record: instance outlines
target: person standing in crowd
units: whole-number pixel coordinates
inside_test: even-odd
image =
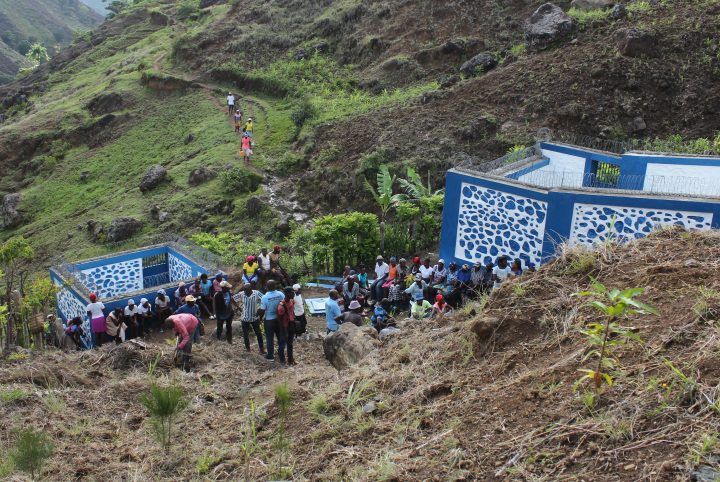
[[[181,339],[176,348],[176,350],[182,354],[181,359],[181,366],[183,370],[188,370],[193,343],[191,334],[196,332],[200,322],[196,316],[186,313],[170,315],[165,323],[172,324],[174,332]]]
[[[237,109],[234,114],[234,123],[235,131],[236,133],[240,133],[241,129],[241,125],[243,113],[238,109]]]
[[[94,349],[100,346],[105,342],[106,322],[104,313],[105,307],[103,303],[99,302],[95,293],[90,293],[89,296],[90,303],[86,307],[86,311],[91,321],[91,336],[93,347]]]
[[[254,256],[251,255],[246,258],[246,261],[243,265],[243,281],[245,284],[249,283],[255,285],[257,284],[257,280],[258,278],[257,273],[259,266]]]
[[[126,333],[127,339],[137,338],[139,330],[138,311],[137,307],[133,299],[130,299],[127,306],[125,307],[124,312],[125,323],[128,327],[128,332]]]
[[[170,316],[172,312],[169,304],[169,300],[164,289],[160,289],[157,293],[155,300],[155,309],[159,327],[159,332],[162,333],[164,332],[164,321]]]
[[[307,326],[307,319],[305,313],[305,307],[301,286],[300,284],[295,284],[292,286],[294,293],[294,311],[297,328],[295,335],[298,337],[302,334],[306,332]]]
[[[119,345],[124,339],[124,335],[127,325],[122,322],[123,309],[117,306],[106,318],[106,341],[109,343],[114,342]]]
[[[280,334],[279,339],[284,341],[279,344],[279,349],[278,354],[280,363],[284,365],[287,359],[287,365],[296,365],[293,355],[293,342],[295,335],[295,329],[294,290],[288,286],[284,291],[285,296],[278,306],[278,318],[279,322],[278,326]],[[283,347],[283,343],[287,351],[287,358]]]
[[[201,313],[204,312],[208,318],[212,320],[216,318],[211,311],[212,307],[213,283],[209,279],[208,275],[204,272],[200,277],[199,287],[201,295],[199,299],[198,298],[198,303],[200,306]]]
[[[245,347],[247,352],[251,351],[249,333],[251,327],[256,335],[260,354],[265,355],[266,353],[263,342],[262,335],[260,328],[258,313],[258,309],[262,300],[262,293],[255,291],[250,283],[246,283],[238,297],[238,302],[242,309],[241,320]]]
[[[374,299],[376,303],[380,301],[383,297],[383,285],[388,276],[390,268],[388,264],[384,262],[384,259],[382,255],[378,255],[376,259],[376,264],[375,269],[376,279],[371,287],[371,293],[372,299]]]
[[[342,313],[339,305],[337,301],[339,297],[338,291],[333,289],[329,291],[329,299],[327,299],[325,304],[326,326],[327,334],[337,331],[339,327],[336,318]]]
[[[498,262],[497,266],[493,270],[493,283],[494,281],[493,289],[498,289],[501,285],[512,273],[511,268],[508,264],[507,257],[503,255],[498,258]]]
[[[149,334],[153,319],[152,306],[146,298],[142,298],[137,308],[138,316],[138,336],[144,339],[145,333]]]
[[[228,111],[228,115],[232,115],[235,110],[235,101],[236,99],[232,92],[229,92],[229,93],[226,99],[227,101]]]
[[[264,317],[264,327],[266,338],[267,353],[265,357],[268,361],[274,361],[274,338],[278,337],[278,348],[281,353],[284,348],[284,342],[282,339],[278,319],[277,309],[279,304],[284,300],[285,296],[281,291],[276,290],[276,284],[274,280],[267,281],[267,293],[261,299],[261,307],[258,313],[260,317]]]
[[[246,163],[251,163],[253,153],[252,148],[252,144],[250,136],[248,132],[245,132],[242,137],[241,144],[244,159]]]
[[[234,313],[233,306],[235,302],[232,298],[230,291],[232,286],[228,281],[224,280],[219,283],[220,291],[214,293],[213,298],[213,310],[217,319],[216,336],[219,341],[223,331],[223,324],[225,327],[226,335],[226,339],[229,344],[232,344],[232,324]]]

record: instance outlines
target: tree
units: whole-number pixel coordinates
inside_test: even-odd
[[[48,61],[49,59],[47,48],[40,43],[35,43],[30,46],[30,50],[27,52],[26,57],[32,62],[35,67],[44,63]]]
[[[411,224],[411,238],[413,245],[410,250],[414,251],[417,243],[417,234],[418,220],[423,221],[423,224],[435,224],[433,221],[437,213],[442,211],[442,207],[444,199],[444,189],[433,190],[430,182],[429,173],[427,184],[424,184],[420,176],[412,167],[408,167],[407,172],[407,179],[399,179],[399,183],[408,195],[409,201],[419,206],[419,216],[415,217]]]
[[[151,420],[157,438],[167,453],[172,442],[172,429],[176,416],[187,407],[188,403],[184,396],[183,390],[178,386],[174,386],[162,387],[154,383],[150,389],[150,393],[142,396],[140,400],[151,415]]]
[[[387,165],[381,165],[377,177],[377,187],[375,188],[365,179],[366,188],[370,191],[381,212],[380,227],[380,251],[384,256],[385,242],[385,225],[386,219],[392,209],[396,207],[401,202],[406,200],[407,196],[400,194],[393,194],[393,186],[396,180],[395,176],[390,174]]]
[[[12,292],[17,286],[21,292],[27,264],[34,256],[34,252],[28,241],[22,236],[14,236],[0,246],[0,266],[4,272],[5,290],[5,303],[10,307],[6,336],[6,349],[10,348],[14,324],[14,320],[19,314],[9,306]]]
[[[39,431],[34,431],[31,427],[21,431],[19,437],[11,454],[11,458],[15,465],[22,470],[31,474],[31,479],[35,481],[35,475],[41,473],[43,465],[46,459],[52,455],[53,451],[53,447],[46,433]]]

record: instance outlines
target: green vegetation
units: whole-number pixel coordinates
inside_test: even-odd
[[[154,383],[150,389],[150,393],[142,396],[140,400],[142,404],[149,412],[156,437],[166,452],[168,451],[173,440],[173,435],[172,431],[175,420],[179,413],[187,407],[188,403],[184,396],[183,390],[179,387],[174,385],[162,387]]]
[[[219,176],[221,184],[222,190],[229,194],[242,194],[256,191],[263,179],[262,176],[256,173],[240,167],[236,167],[232,169],[222,171]]]
[[[379,240],[378,220],[376,215],[365,213],[354,212],[346,214],[323,216],[315,221],[315,226],[312,230],[312,257],[314,265],[327,272],[340,272],[345,265],[356,266],[361,263],[366,263],[375,258]]]
[[[576,21],[581,28],[585,28],[589,24],[593,22],[601,22],[610,19],[611,9],[604,9],[584,10],[573,7],[568,10],[568,15]]]
[[[20,388],[14,388],[0,392],[0,401],[4,402],[9,403],[29,397],[31,393],[27,391]]]
[[[292,468],[286,466],[286,461],[290,446],[290,442],[286,435],[286,426],[290,405],[292,401],[292,395],[287,383],[283,383],[275,388],[275,404],[278,410],[279,421],[278,426],[273,443],[273,448],[278,451],[278,461],[276,469],[276,476],[281,479],[285,479],[292,478]]]
[[[13,450],[10,454],[13,464],[21,470],[31,475],[31,479],[35,479],[36,474],[40,475],[46,459],[52,455],[54,448],[47,434],[41,431],[36,431],[31,428],[27,428],[20,431]]]
[[[642,149],[657,152],[683,153],[700,155],[707,154],[720,153],[720,132],[713,138],[707,138],[687,139],[678,134],[662,138],[656,137],[643,142]]]
[[[377,184],[375,188],[365,178],[365,184],[367,189],[372,195],[381,212],[380,223],[380,252],[385,254],[385,223],[388,216],[393,208],[406,199],[405,195],[393,193],[393,187],[397,179],[396,176],[390,174],[388,167],[382,164],[377,175]]]
[[[244,434],[243,441],[241,444],[241,448],[245,470],[245,480],[247,481],[251,480],[251,461],[254,454],[258,450],[256,420],[256,408],[255,401],[251,399],[250,402],[250,406],[244,429]]]
[[[515,56],[519,57],[525,55],[527,51],[527,47],[525,43],[520,43],[512,46],[510,50],[510,53]]]

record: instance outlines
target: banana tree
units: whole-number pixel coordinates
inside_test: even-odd
[[[385,221],[390,212],[394,208],[401,202],[407,199],[407,196],[403,194],[393,194],[393,186],[396,180],[395,176],[390,174],[387,165],[380,165],[377,177],[377,186],[374,188],[366,179],[365,182],[366,187],[372,195],[380,210],[380,250],[383,255],[385,254]]]
[[[433,210],[434,205],[442,204],[442,198],[444,195],[444,189],[433,190],[430,181],[430,176],[429,172],[427,184],[424,184],[422,179],[417,171],[411,167],[407,167],[407,179],[399,179],[398,181],[401,187],[405,190],[409,201],[419,205],[423,214],[428,214],[428,212]],[[416,217],[412,222],[410,227],[412,243],[413,243],[412,250],[416,249],[418,218]]]

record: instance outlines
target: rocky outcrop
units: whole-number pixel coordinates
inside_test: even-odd
[[[21,193],[12,193],[4,196],[2,204],[0,207],[0,213],[2,216],[2,227],[6,229],[11,229],[21,225],[23,218],[19,211],[19,207],[21,200]]]
[[[155,188],[159,185],[166,179],[167,175],[167,170],[163,166],[159,165],[154,165],[147,171],[143,177],[140,182],[139,188],[141,192],[146,192],[151,190]]]
[[[104,225],[99,221],[93,219],[89,219],[86,224],[86,228],[90,237],[94,241],[100,241],[105,231]]]
[[[125,217],[120,217],[112,220],[107,230],[107,235],[106,240],[109,242],[119,242],[130,238],[141,229],[143,225],[142,222],[133,218]]]
[[[570,35],[575,29],[576,25],[573,19],[568,16],[560,7],[551,3],[545,3],[537,9],[529,19],[525,22],[524,32],[526,43],[531,47],[541,48],[557,42],[562,39]]]
[[[378,347],[379,343],[376,330],[370,326],[358,327],[351,323],[347,323],[340,326],[339,330],[325,338],[323,342],[323,348],[326,359],[337,369],[339,370],[350,366],[356,364]]]
[[[203,166],[192,170],[189,175],[188,182],[189,186],[197,186],[206,182],[216,177],[217,173],[213,170]]]
[[[484,73],[494,68],[498,65],[498,60],[493,54],[486,52],[474,56],[469,60],[462,64],[459,71],[467,77],[471,77],[480,74]]]
[[[165,26],[169,24],[169,17],[161,12],[157,11],[152,11],[150,14],[150,24],[158,26]]]
[[[657,56],[656,42],[653,36],[642,30],[634,28],[622,29],[616,32],[615,37],[616,46],[622,55],[630,57],[643,57],[641,56],[653,57]]]
[[[87,108],[93,116],[98,116],[110,113],[119,110],[123,107],[123,98],[120,94],[114,93],[109,93],[107,94],[101,94],[92,99],[87,105]]]

